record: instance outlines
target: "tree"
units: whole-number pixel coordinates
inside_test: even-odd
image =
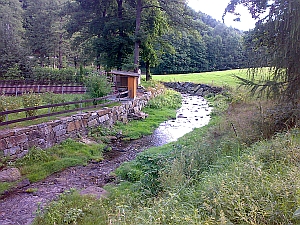
[[[65,40],[65,35],[64,25],[66,20],[61,13],[62,6],[60,5],[66,1],[50,0],[23,0],[24,16],[24,27],[26,31],[25,34],[27,45],[30,49],[33,55],[38,59],[41,66],[49,66],[61,68],[63,67],[63,57],[66,53],[67,46],[67,42]]]
[[[0,65],[0,76],[3,77],[7,73],[9,69],[13,69],[20,72],[26,72],[26,59],[25,54],[24,41],[23,37],[24,31],[22,25],[22,4],[17,0],[4,1],[2,0],[0,2]]]
[[[134,10],[131,1],[119,0],[108,0],[92,1],[88,2],[83,0],[77,0],[71,3],[66,6],[66,9],[69,13],[71,18],[67,26],[68,33],[74,37],[74,46],[78,48],[80,46],[85,49],[88,49],[89,56],[97,59],[98,68],[102,64],[107,71],[113,68],[121,69],[126,63],[133,52],[133,46],[134,42],[132,38],[134,31],[134,25],[135,19],[133,16]]]
[[[253,76],[251,80],[243,80],[244,83],[253,87],[253,91],[259,90],[267,92],[269,96],[278,97],[282,100],[287,100],[296,104],[300,96],[300,92],[299,88],[300,84],[300,59],[299,55],[300,49],[300,0],[277,0],[273,1],[263,0],[231,0],[224,13],[236,13],[236,6],[239,4],[246,6],[252,15],[252,17],[258,20],[253,33],[253,40],[254,46],[257,51],[265,50],[270,62],[270,72],[272,76],[267,75],[262,83],[254,82]],[[267,13],[267,16],[260,18],[263,13]]]
[[[178,0],[174,1],[170,0],[161,0],[155,1],[149,0],[144,2],[141,0],[136,0],[136,16],[135,37],[134,58],[134,71],[137,72],[139,67],[140,49],[141,41],[142,43],[141,37],[141,33],[142,13],[143,9],[154,8],[156,8],[165,13],[171,23],[176,24],[183,24],[182,19],[186,18],[185,14],[186,10],[186,1],[182,0]],[[143,45],[146,46],[148,45]]]

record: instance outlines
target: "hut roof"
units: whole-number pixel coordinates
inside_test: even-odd
[[[119,71],[113,70],[109,73],[116,75],[127,76],[135,77],[139,77],[140,75],[140,74],[132,72],[123,71]]]

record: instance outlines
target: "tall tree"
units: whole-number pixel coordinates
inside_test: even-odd
[[[97,59],[97,63],[101,64],[108,70],[114,68],[121,69],[122,65],[126,64],[128,57],[132,55],[134,42],[131,37],[133,36],[135,19],[133,16],[134,10],[131,1],[119,0],[104,0],[87,2],[83,0],[77,0],[68,5],[66,9],[70,11],[71,18],[67,26],[67,30],[69,34],[75,36],[75,42],[76,46],[82,46],[89,49],[89,55]]]
[[[134,58],[134,71],[137,72],[139,67],[140,50],[141,40],[141,33],[142,14],[144,9],[153,8],[151,7],[156,8],[160,10],[165,13],[171,23],[176,24],[177,23],[183,24],[182,19],[186,18],[185,13],[187,8],[185,0],[178,0],[174,1],[170,0],[160,0],[156,1],[148,0],[149,1],[136,0],[136,16],[135,37]]]
[[[65,22],[65,18],[60,13],[62,6],[63,1],[55,0],[23,0],[24,8],[24,26],[26,31],[25,34],[27,44],[31,51],[34,56],[38,59],[41,66],[45,65],[50,66],[61,68],[63,67],[62,62],[63,55],[65,55],[65,44],[64,35],[65,31],[63,27]]]
[[[267,75],[263,82],[261,83],[254,82],[253,79],[249,81],[243,81],[252,86],[254,90],[264,90],[270,95],[279,97],[284,100],[289,100],[296,104],[300,96],[300,92],[299,88],[300,84],[300,59],[299,55],[300,49],[300,0],[276,0],[272,1],[264,0],[231,0],[224,13],[236,13],[236,6],[239,4],[246,6],[252,15],[252,17],[258,19],[253,35],[254,40],[253,41],[257,50],[261,51],[262,47],[267,50],[266,54],[268,55],[271,65],[271,71],[272,76]],[[264,12],[268,15],[261,19],[260,17]]]
[[[4,76],[10,68],[15,68],[18,70],[24,70],[25,62],[26,58],[25,57],[24,41],[23,37],[24,31],[22,27],[22,7],[21,3],[17,0],[12,0],[8,1],[2,0],[0,2],[0,64],[0,77]]]

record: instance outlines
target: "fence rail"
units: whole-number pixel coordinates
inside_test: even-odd
[[[120,97],[123,95],[128,94],[128,91],[124,91],[126,92],[122,92],[115,95],[109,95],[104,97],[91,99],[82,100],[70,102],[62,103],[32,107],[13,110],[4,111],[0,112],[0,117],[2,116],[6,116],[6,121],[2,122],[0,122],[0,126],[3,126],[15,123],[22,122],[30,120],[57,115],[63,114],[71,112],[80,111],[88,109],[96,108],[100,107],[116,102],[120,101]],[[79,108],[72,109],[49,113],[23,118],[21,118],[13,120],[8,120],[8,115],[11,114],[22,112],[26,112],[34,110],[43,109],[48,108],[48,109],[61,106],[74,105],[76,104],[80,104]],[[97,104],[97,101],[108,99],[109,98],[111,98],[116,99],[102,104]],[[84,103],[90,103],[88,102],[93,102],[93,106],[82,107],[83,102]]]
[[[52,92],[58,94],[67,94],[65,93],[72,94],[70,93],[76,94],[74,93],[82,94],[86,93],[86,87],[81,85],[30,85],[24,84],[26,85],[21,85],[1,84],[0,82],[0,93],[4,94],[5,95],[20,95],[24,93],[32,91],[32,92],[37,93]]]

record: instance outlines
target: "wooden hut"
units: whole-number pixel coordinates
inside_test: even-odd
[[[113,77],[114,75],[114,80],[115,86],[117,90],[122,90],[127,89],[129,93],[128,92],[128,97],[133,99],[137,96],[138,79],[140,75],[139,73],[130,72],[124,71],[111,71],[110,73]]]

